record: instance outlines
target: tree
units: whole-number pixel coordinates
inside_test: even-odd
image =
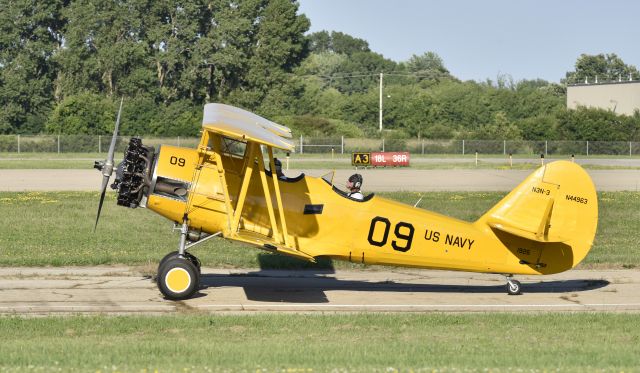
[[[545,140],[553,140],[557,139],[557,132],[556,134],[557,123],[556,112],[549,114],[544,114],[533,117],[528,117],[518,121],[517,124],[521,131],[524,140],[534,140],[538,141]]]
[[[205,30],[206,20],[211,18],[212,10],[201,1],[182,2],[172,1],[150,2],[150,7],[144,16],[143,23],[145,29],[144,38],[149,55],[146,66],[149,71],[153,72],[154,80],[153,89],[150,88],[152,94],[165,105],[187,97],[193,100],[205,95],[205,86],[208,77],[206,61],[193,55],[201,51],[200,39],[209,42]]]
[[[249,88],[247,83],[252,58],[256,50],[258,33],[262,23],[267,2],[263,0],[248,0],[240,2],[232,2],[221,0],[217,0],[205,10],[208,15],[204,18],[202,33],[193,52],[193,58],[200,66],[196,71],[202,75],[201,80],[205,82],[206,87],[204,101],[226,101],[238,90],[245,90]],[[301,31],[300,36],[305,32]]]
[[[370,52],[369,46],[367,41],[352,36],[341,32],[332,31],[331,33],[323,30],[323,31],[312,33],[309,37],[309,48],[311,52],[320,53],[328,52],[342,54],[349,56],[355,53],[362,52]]]
[[[476,132],[474,137],[477,139],[498,140],[517,140],[522,139],[522,134],[519,128],[512,122],[508,120],[506,113],[499,111],[494,114],[492,122],[484,125]]]
[[[612,81],[616,81],[619,79],[626,80],[630,78],[634,80],[640,79],[640,73],[635,66],[625,64],[615,53],[603,54],[593,55],[581,54],[575,64],[575,70],[567,72],[565,81],[569,84],[576,84],[588,82],[593,83],[597,78],[599,82]]]
[[[380,72],[393,72],[398,69],[398,65],[393,60],[385,59],[382,55],[372,52],[356,52],[346,59],[337,67],[332,86],[344,93],[363,92],[378,85]]]
[[[568,140],[611,141],[629,141],[637,139],[638,133],[638,129],[640,129],[640,113],[633,116],[618,115],[609,110],[581,107],[575,110],[562,110],[557,115],[558,124],[557,129],[560,138]]]
[[[332,43],[332,49],[335,53],[339,53],[348,55],[352,55],[356,53],[370,52],[368,42],[362,39],[356,38],[344,33],[335,31],[331,33]]]
[[[307,75],[314,75],[320,77],[328,83],[331,83],[331,77],[339,73],[342,65],[346,63],[348,56],[329,52],[322,52],[320,53],[313,53],[306,58],[296,70],[296,74],[304,76]]]
[[[60,70],[56,83],[56,90],[62,92],[61,96],[76,94],[86,91],[105,94],[109,96],[134,95],[148,92],[153,88],[154,78],[153,71],[147,68],[149,50],[144,42],[146,30],[144,20],[148,10],[145,0],[131,0],[124,2],[106,2],[95,0],[80,0],[71,2],[63,11],[68,23],[64,30],[64,47],[56,57]]]
[[[61,30],[65,22],[60,14],[65,1],[55,0],[44,2],[35,2],[23,0],[17,0],[3,4],[0,8],[0,46],[0,105],[3,109],[0,113],[0,133],[34,133],[42,130],[44,121],[50,110],[55,92],[52,83],[56,77],[56,66],[51,59],[62,44]]]
[[[330,33],[324,30],[317,32],[313,33],[308,36],[309,44],[309,48],[310,52],[320,53],[333,52],[332,47],[332,41]]]
[[[77,95],[70,95],[57,104],[46,124],[46,128],[49,133],[75,135],[79,134],[96,135],[103,135],[112,133],[115,123],[115,114],[117,110],[116,104],[110,99],[102,95],[91,93],[86,93]]]
[[[411,73],[416,75],[418,80],[429,79],[437,80],[450,77],[450,73],[445,67],[442,59],[434,52],[426,52],[419,56],[414,54],[406,63],[407,72]]]
[[[310,25],[309,21],[306,16],[297,14],[298,4],[289,0],[271,0],[266,3],[260,15],[253,41],[253,52],[248,61],[248,67],[244,82],[248,90],[247,94],[238,96],[240,103],[249,108],[255,108],[265,96],[270,89],[286,80],[286,74],[293,71],[308,53],[308,42],[304,35]]]
[[[182,100],[170,104],[162,109],[157,121],[151,123],[150,127],[153,134],[163,136],[197,136],[201,128],[202,112],[202,107],[186,100]]]

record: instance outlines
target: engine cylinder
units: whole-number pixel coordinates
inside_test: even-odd
[[[149,187],[150,181],[151,166],[154,160],[155,148],[144,146],[141,139],[133,136],[130,140],[124,154],[124,159],[118,166],[116,172],[116,178],[111,188],[117,191],[117,204],[123,206],[134,208],[138,207],[143,196]]]

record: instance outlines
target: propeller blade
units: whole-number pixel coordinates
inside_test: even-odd
[[[107,157],[107,163],[113,165],[114,161],[114,155],[117,138],[118,134],[119,126],[121,115],[122,107],[124,98],[122,98],[117,116],[116,124],[114,129],[114,133],[111,141],[110,146]]]
[[[93,166],[101,171],[102,171],[103,178],[102,182],[101,193],[98,210],[94,227],[94,233],[96,230],[97,226],[100,216],[105,196],[106,190],[108,184],[114,168],[114,155],[118,133],[121,114],[123,103],[123,99],[122,97],[119,109],[113,135],[105,162],[95,162],[97,163]]]
[[[101,191],[101,195],[95,223],[94,228],[94,233],[96,230],[97,226],[100,216],[102,207],[106,192],[106,189],[109,181],[109,177],[103,175],[103,179]]]

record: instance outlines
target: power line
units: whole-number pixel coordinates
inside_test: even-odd
[[[331,75],[313,74],[295,75],[301,77],[316,77],[333,80],[334,79],[341,79],[363,77],[378,77],[380,73],[355,73],[347,75]],[[422,77],[430,77],[433,75],[427,75],[415,73],[384,73],[385,76],[413,77],[417,78]]]

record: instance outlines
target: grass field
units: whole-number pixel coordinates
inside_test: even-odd
[[[154,317],[134,317],[0,318],[0,372],[60,371],[105,372],[202,372],[215,371],[278,372],[512,372],[636,372],[640,363],[640,314],[482,314],[361,314],[339,315],[273,314],[263,315],[185,315]]]
[[[104,160],[104,156],[103,158],[87,159],[86,160],[80,159],[52,159],[42,160],[24,159],[0,160],[0,169],[92,169],[94,160]],[[122,161],[118,159],[116,162]]]
[[[41,153],[37,152],[24,152],[20,153],[12,152],[0,152],[0,160],[24,159],[27,160],[50,159],[66,160],[69,159],[102,159],[106,158],[107,153],[96,153],[98,152],[90,153],[66,153],[44,152]]]
[[[106,153],[0,153],[0,169],[92,169],[94,161],[106,159]],[[122,152],[115,155],[115,161],[119,163],[122,159]]]
[[[82,192],[14,193],[2,192],[0,196],[0,215],[2,219],[0,226],[0,265],[18,266],[123,264],[132,265],[154,265],[167,253],[177,248],[178,235],[171,230],[171,223],[154,213],[140,209],[129,209],[116,206],[114,193],[108,193],[97,233],[92,233],[98,201],[98,193]],[[640,194],[631,192],[607,192],[599,194],[600,221],[594,246],[581,266],[586,267],[617,268],[633,268],[640,265]],[[309,264],[220,239],[215,239],[194,248],[192,252],[200,258],[206,266],[222,268],[303,268]],[[475,220],[503,197],[505,193],[470,193],[435,192],[424,194],[419,207],[469,221]],[[379,193],[379,195],[413,205],[421,194],[408,192]],[[352,268],[360,265],[350,263],[334,262],[336,268]],[[321,266],[332,265],[327,260]]]

